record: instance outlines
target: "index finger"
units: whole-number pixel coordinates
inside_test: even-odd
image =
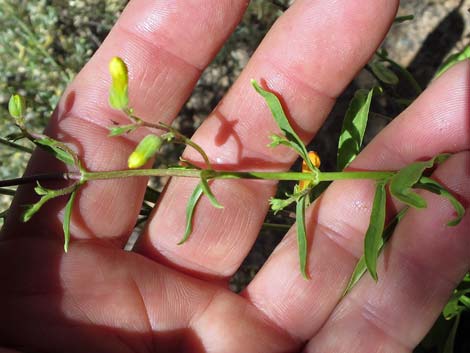
[[[135,138],[108,138],[108,127],[113,121],[126,122],[126,116],[108,106],[108,89],[109,85],[108,62],[113,56],[120,56],[128,64],[130,80],[129,85],[130,102],[136,114],[145,120],[171,122],[187,98],[205,66],[210,62],[222,44],[238,23],[247,5],[246,0],[212,0],[208,1],[166,0],[153,1],[133,0],[129,4],[101,47],[64,93],[47,129],[47,133],[53,137],[70,144],[78,153],[86,169],[96,171],[113,170],[126,168],[126,162],[135,145]],[[139,210],[147,181],[146,177],[130,180],[115,180],[87,183],[76,199],[72,219],[72,236],[84,239],[96,238],[107,239],[122,245],[133,227]],[[14,237],[40,234],[57,238],[56,234],[61,231],[61,224],[57,220],[65,203],[65,198],[51,200],[27,225],[18,222],[23,205],[38,200],[31,187],[20,188],[11,209],[10,215],[4,227],[4,235],[15,233]],[[28,174],[53,171],[63,167],[56,161],[41,152],[34,154],[27,170]],[[48,185],[53,188],[58,185]]]

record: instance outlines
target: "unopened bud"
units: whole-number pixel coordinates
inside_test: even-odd
[[[152,158],[155,153],[158,152],[162,145],[163,141],[160,137],[152,134],[150,134],[145,137],[140,142],[136,148],[128,158],[128,166],[130,169],[134,169],[138,168],[142,166],[151,158]]]
[[[26,108],[25,99],[21,96],[17,94],[13,94],[10,99],[8,106],[9,112],[12,117],[16,119],[20,119],[24,116]]]
[[[109,64],[109,70],[112,79],[112,83],[109,94],[109,101],[111,106],[116,109],[121,110],[127,108],[128,104],[128,73],[127,66],[121,58],[117,57],[113,57]]]

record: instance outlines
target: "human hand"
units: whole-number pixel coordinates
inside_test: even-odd
[[[171,180],[134,253],[122,250],[135,222],[146,186],[146,179],[92,181],[78,195],[72,219],[72,240],[68,254],[63,254],[60,218],[65,200],[52,201],[27,224],[19,223],[20,205],[30,202],[31,188],[23,188],[16,199],[0,241],[0,313],[0,345],[29,352],[296,352],[304,349],[309,352],[410,352],[431,326],[454,287],[469,267],[470,218],[467,214],[456,229],[444,226],[453,213],[446,201],[425,193],[429,208],[421,211],[411,210],[397,228],[379,263],[379,283],[365,277],[344,300],[340,298],[362,249],[363,236],[367,227],[374,186],[370,181],[336,181],[306,213],[310,247],[309,270],[313,278],[306,282],[299,273],[294,230],[290,232],[241,296],[228,291],[227,279],[236,271],[255,240],[268,208],[267,200],[276,191],[274,183],[244,180],[214,181],[213,190],[225,208],[217,211],[203,198],[197,207],[193,235],[183,246],[176,246],[184,227],[185,201],[196,184],[187,180]],[[297,131],[306,140],[311,139],[322,123],[337,96],[365,63],[380,43],[394,17],[397,3],[389,0],[346,1],[342,2],[298,0],[272,29],[235,85],[194,136],[212,158],[215,166],[227,168],[287,169],[296,156],[267,148],[264,136],[276,127],[262,99],[250,88],[250,78],[264,81],[267,87],[281,96]],[[67,90],[46,132],[76,147],[89,170],[123,169],[137,139],[127,137],[107,138],[109,121],[124,121],[124,117],[108,107],[108,62],[113,55],[123,57],[130,69],[130,99],[137,115],[149,121],[170,123],[190,93],[201,72],[239,21],[247,2],[229,0],[193,1],[132,1],[101,48]],[[468,109],[469,65],[466,61],[440,78],[407,110],[378,135],[354,162],[354,169],[396,170],[415,160],[445,152],[457,153],[435,171],[435,175],[467,205],[470,199]],[[58,164],[38,151],[29,166],[29,172],[49,171]],[[197,158],[187,151],[187,158]]]

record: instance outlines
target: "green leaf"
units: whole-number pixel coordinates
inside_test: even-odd
[[[436,181],[428,177],[422,176],[414,187],[426,190],[439,195],[449,200],[452,205],[457,213],[457,217],[446,224],[449,226],[455,226],[459,224],[463,217],[465,213],[465,209],[461,203],[456,199],[454,195],[450,192],[442,185]]]
[[[374,61],[369,64],[369,65],[372,71],[377,78],[378,79],[382,82],[389,85],[397,85],[399,81],[399,79],[397,75],[381,61]]]
[[[303,197],[310,194],[311,189],[307,189],[301,190],[299,192],[299,186],[298,184],[294,186],[294,190],[293,194],[289,194],[287,193],[285,194],[287,198],[286,199],[274,198],[275,197],[270,198],[269,203],[271,207],[271,209],[274,213],[275,214],[280,211],[294,202],[297,202]]]
[[[71,215],[74,201],[76,196],[77,190],[76,190],[71,193],[68,201],[65,208],[64,215],[63,225],[64,241],[64,251],[67,252],[70,239],[70,229]]]
[[[296,205],[296,222],[297,238],[300,269],[302,276],[306,279],[310,278],[307,273],[307,240],[305,218],[305,211],[307,204],[308,195],[304,195],[304,196],[298,199]]]
[[[75,191],[77,187],[76,183],[62,189],[53,190],[51,189],[47,189],[41,186],[38,182],[34,190],[37,194],[41,196],[41,197],[37,203],[30,205],[28,205],[25,211],[22,216],[23,223],[29,221],[34,214],[39,211],[44,204],[51,199],[71,193]]]
[[[27,222],[31,219],[33,215],[39,211],[40,209],[46,202],[54,197],[50,193],[46,195],[42,196],[39,201],[34,204],[30,205],[28,205],[25,211],[22,216],[22,218],[23,222]]]
[[[51,153],[57,158],[68,165],[75,165],[77,161],[72,152],[64,143],[60,142],[49,137],[45,136],[33,141],[37,144],[42,148]]]
[[[206,170],[202,170],[200,174],[201,182],[201,186],[205,195],[210,201],[213,206],[217,208],[223,208],[223,207],[217,200],[211,190],[207,179],[207,175]]]
[[[110,131],[108,135],[108,136],[112,137],[117,136],[134,131],[137,127],[137,125],[135,124],[130,124],[128,125],[121,125],[108,127],[109,131]]]
[[[366,272],[367,268],[364,255],[361,257],[356,265],[352,275],[346,288],[343,293],[343,296],[350,292],[352,288],[353,288]],[[399,221],[401,220],[409,208],[405,207],[394,217],[386,227],[380,239],[381,240],[380,244],[379,255],[381,251],[382,251],[383,247],[393,233],[394,230]]]
[[[287,140],[291,142],[290,146],[303,158],[309,167],[313,171],[318,169],[312,164],[309,158],[307,150],[304,144],[300,138],[295,132],[291,126],[287,118],[280,101],[276,95],[271,92],[264,90],[255,80],[251,80],[252,85],[255,89],[265,100],[278,126],[285,136]]]
[[[291,197],[286,198],[288,199],[284,199],[276,198],[273,197],[269,199],[269,203],[271,207],[271,209],[274,213],[275,215],[280,211],[284,209],[284,208],[288,206],[292,203],[296,201],[296,199]]]
[[[382,181],[377,183],[370,219],[370,223],[365,236],[364,245],[364,251],[365,263],[369,272],[375,281],[378,281],[376,266],[380,250],[383,244],[383,240],[382,236],[384,228],[386,209],[386,195],[385,182]]]
[[[468,297],[470,294],[470,287],[468,283],[464,279],[459,285],[453,292],[451,297],[446,305],[443,310],[443,315],[447,320],[451,319],[465,310],[469,310],[470,304],[470,298]]]
[[[355,267],[348,283],[344,291],[343,292],[343,297],[348,293],[351,291],[351,290],[357,283],[362,277],[367,270],[367,267],[365,261],[365,257],[361,256]]]
[[[442,75],[442,74],[453,66],[462,61],[466,59],[470,58],[470,45],[467,45],[463,50],[448,57],[441,65],[438,69],[436,73],[434,78],[436,78]]]
[[[369,112],[374,89],[372,89],[368,92],[365,90],[361,89],[356,91],[354,96],[350,103],[345,115],[341,132],[339,139],[338,145],[337,164],[338,170],[343,170],[356,157],[360,150],[367,125]]]
[[[448,158],[449,154],[441,154],[427,161],[415,162],[405,167],[399,171],[391,178],[390,187],[390,191],[393,196],[399,200],[415,208],[425,208],[427,204],[424,198],[411,190],[411,189],[420,179],[425,170],[434,166],[434,164],[438,164]]]
[[[186,207],[186,226],[184,235],[182,239],[177,244],[180,245],[187,241],[192,231],[192,225],[194,210],[204,191],[203,186],[201,181],[197,185],[189,199],[188,203]]]

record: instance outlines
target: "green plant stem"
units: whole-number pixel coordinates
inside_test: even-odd
[[[1,188],[0,189],[0,194],[3,195],[14,196],[16,192],[16,190]]]
[[[373,171],[329,172],[310,173],[300,172],[261,172],[257,171],[249,172],[203,170],[193,169],[169,168],[167,169],[144,169],[91,172],[83,170],[82,173],[76,172],[60,173],[40,174],[5,180],[0,180],[0,187],[2,187],[47,181],[74,180],[80,180],[81,183],[94,180],[103,180],[136,177],[155,177],[162,176],[177,177],[200,178],[203,171],[207,172],[206,179],[247,179],[268,180],[289,181],[312,180],[316,182],[320,182],[349,179],[359,179],[382,180],[390,178],[396,172],[384,171]]]
[[[173,133],[176,138],[181,140],[181,142],[191,147],[197,151],[202,157],[203,158],[208,169],[212,169],[211,162],[210,164],[209,158],[205,152],[202,147],[201,147],[190,139],[188,138],[177,130],[170,126],[161,122],[156,125],[154,124],[144,122],[143,125],[146,126],[155,128]]]
[[[223,171],[209,170],[208,179],[255,179],[293,181],[308,180],[317,180],[318,182],[348,179],[367,179],[378,180],[387,179],[396,173],[394,172],[382,171],[338,172],[322,172],[316,173],[294,172],[259,172],[255,171],[251,172]],[[201,170],[187,169],[168,169],[147,169],[125,170],[98,172],[83,172],[82,181],[99,180],[121,178],[144,176],[168,176],[181,177],[200,178]]]
[[[33,149],[23,146],[14,142],[10,141],[7,139],[0,137],[0,144],[16,149],[20,151],[28,153],[32,153],[33,151]]]
[[[4,180],[0,180],[0,187],[4,187],[34,183],[42,181],[49,181],[72,180],[80,180],[80,174],[76,173],[51,173],[49,174],[38,174],[29,176],[25,176],[18,178]]]

